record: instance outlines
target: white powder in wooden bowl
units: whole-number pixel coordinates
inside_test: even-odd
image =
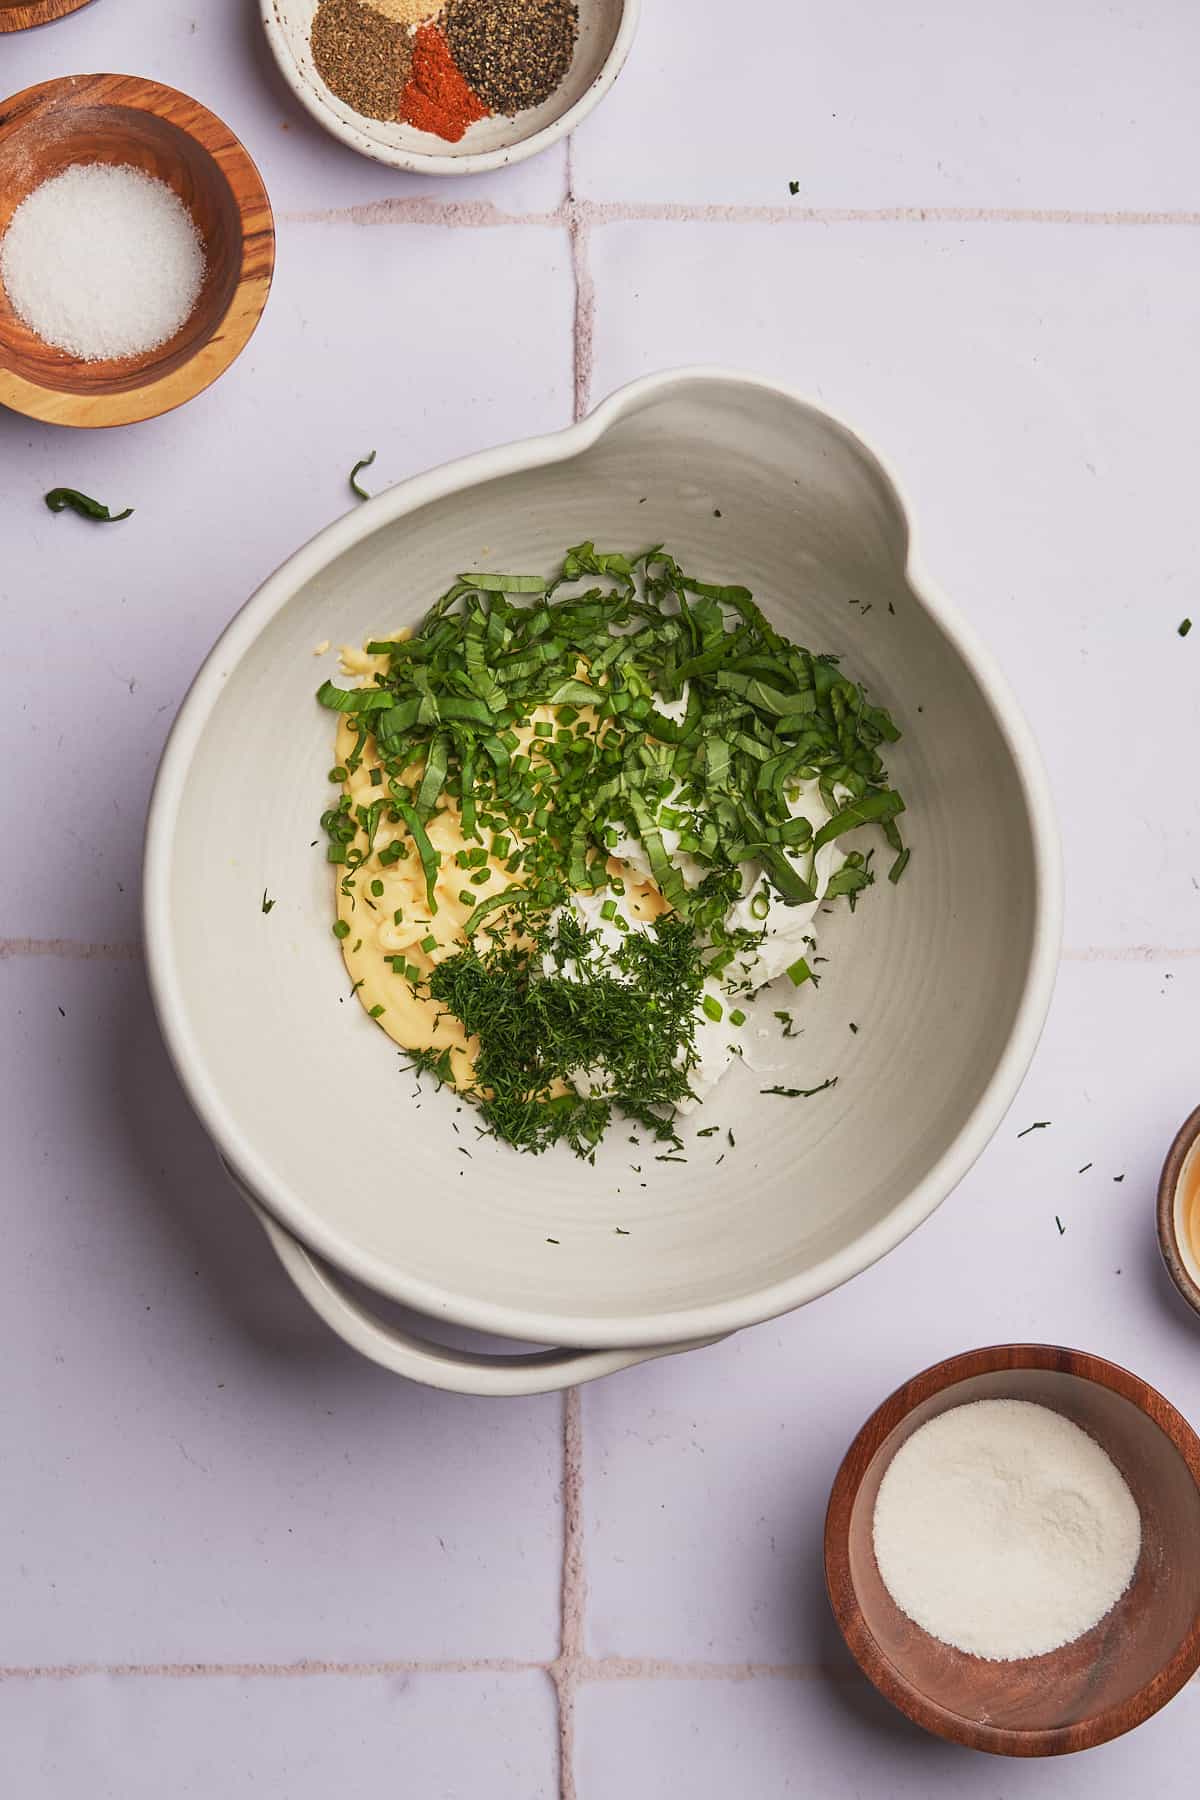
[[[85,361],[120,359],[148,353],[173,337],[192,312],[206,271],[204,252],[194,221],[177,195],[162,181],[125,165],[77,164],[42,183],[16,208],[0,246],[0,280],[16,313],[45,342]]]
[[[1073,1422],[1045,1406],[1014,1400],[982,1400],[952,1409],[921,1426],[896,1454],[881,1480],[874,1515],[874,1547],[881,1578],[901,1612],[942,1642],[987,1659],[1005,1661],[1048,1653],[1086,1633],[1110,1610],[1132,1581],[1142,1543],[1140,1513],[1127,1484],[1105,1451]]]

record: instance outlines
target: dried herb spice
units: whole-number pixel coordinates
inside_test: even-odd
[[[411,73],[412,39],[407,25],[388,18],[365,0],[321,0],[311,26],[311,46],[315,67],[330,91],[356,112],[367,118],[392,121],[401,117],[401,99]]]
[[[557,88],[570,68],[578,32],[578,10],[573,0],[450,0],[443,18],[444,31],[454,58],[470,85],[493,112],[511,115],[543,103]]]

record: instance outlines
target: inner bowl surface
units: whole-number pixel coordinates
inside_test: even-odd
[[[158,415],[201,391],[235,359],[254,329],[269,290],[273,261],[273,224],[265,189],[246,151],[218,118],[183,94],[129,76],[72,77],[27,90],[0,106],[0,238],[18,206],[35,188],[78,162],[133,166],[169,185],[189,211],[203,240],[207,272],[193,312],[172,338],[144,356],[87,363],[45,343],[17,316],[0,284],[0,402],[56,423],[94,425],[123,423]]]
[[[1044,1020],[1058,949],[1057,846],[1036,756],[1001,683],[947,612],[909,583],[907,522],[890,484],[864,448],[833,420],[764,384],[700,372],[637,383],[573,431],[434,472],[381,497],[326,532],[270,581],[218,644],[186,703],[165,756],[151,813],[146,872],[147,951],[160,1020],[189,1094],[240,1179],[296,1234],[346,1272],[423,1313],[501,1335],[582,1347],[657,1344],[708,1336],[774,1315],[828,1290],[888,1250],[934,1209],[980,1151],[1011,1099]],[[749,584],[773,620],[810,649],[839,652],[905,730],[889,761],[907,801],[912,863],[898,887],[882,879],[851,916],[843,905],[820,918],[821,987],[783,996],[804,1031],[785,1077],[735,1067],[685,1133],[687,1164],[662,1163],[616,1128],[591,1167],[563,1150],[534,1159],[475,1136],[471,1109],[415,1088],[396,1051],[353,1002],[331,925],[332,887],[316,821],[328,801],[333,732],[312,694],[331,664],[312,655],[318,643],[353,644],[417,620],[460,570],[546,571],[582,539],[635,551],[660,541],[708,579]],[[838,1085],[806,1102],[761,1094],[776,1081],[809,1088],[836,1074]]]
[[[968,1353],[927,1371],[890,1398],[859,1433],[835,1482],[826,1529],[826,1569],[835,1615],[862,1669],[889,1699],[924,1728],[979,1749],[1022,1757],[1069,1753],[1106,1741],[1140,1723],[1178,1691],[1200,1663],[1200,1443],[1175,1408],[1137,1377],[1100,1359],[1053,1347],[1017,1345]],[[1113,1459],[1133,1493],[1142,1517],[1142,1549],[1133,1582],[1109,1614],[1084,1636],[1049,1655],[1009,1662],[990,1662],[939,1643],[901,1613],[883,1584],[873,1552],[873,1515],[880,1483],[896,1452],[923,1424],[952,1408],[982,1399],[1018,1399],[1051,1407],[1087,1431]]]
[[[317,123],[354,149],[391,166],[431,174],[480,173],[528,158],[575,128],[604,95],[621,70],[635,34],[641,0],[578,0],[579,30],[572,66],[557,90],[540,106],[511,117],[493,116],[475,123],[456,144],[401,123],[370,120],[357,113],[329,90],[313,63],[310,35],[318,0],[260,0],[266,36],[283,76]]]

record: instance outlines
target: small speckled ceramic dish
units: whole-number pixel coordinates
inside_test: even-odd
[[[1184,1123],[1171,1146],[1164,1164],[1158,1191],[1157,1225],[1160,1250],[1168,1272],[1183,1297],[1200,1317],[1200,1107]]]
[[[399,169],[433,175],[481,174],[531,157],[569,134],[600,103],[623,67],[637,28],[642,0],[578,0],[579,33],[571,68],[557,90],[542,105],[512,117],[491,116],[470,127],[459,143],[450,143],[405,124],[366,119],[332,94],[315,68],[310,45],[311,25],[319,0],[259,0],[266,37],[283,76],[306,109],[323,128],[361,154]]]
[[[863,1672],[892,1704],[927,1731],[977,1750],[1027,1759],[1089,1750],[1142,1724],[1185,1686],[1200,1665],[1200,1441],[1180,1413],[1143,1379],[1094,1355],[1050,1345],[1010,1344],[966,1352],[922,1372],[884,1402],[863,1427],[847,1453],[832,1489],[825,1534],[826,1577],[832,1608],[848,1645]],[[1132,1581],[1113,1607],[1090,1631],[1049,1654],[1008,1661],[985,1660],[937,1641],[901,1612],[882,1581],[873,1548],[873,1521],[879,1486],[895,1454],[924,1424],[954,1408],[984,1399],[1012,1399],[1044,1405],[1067,1417],[1100,1444],[1121,1471],[1141,1514],[1142,1545]]]

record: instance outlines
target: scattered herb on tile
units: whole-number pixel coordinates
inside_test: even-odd
[[[133,515],[134,508],[127,508],[114,515],[107,506],[72,488],[58,486],[44,495],[45,504],[52,513],[58,514],[69,509],[84,518],[97,522],[119,522]]]
[[[1079,1174],[1085,1173],[1093,1167],[1093,1163],[1089,1162],[1088,1164],[1082,1166],[1077,1172]]]
[[[261,904],[261,910],[264,915],[269,914],[275,905],[276,901],[268,896],[268,891],[264,888]]]
[[[1023,1137],[1034,1131],[1047,1128],[1051,1125],[1052,1121],[1035,1121],[1028,1127],[1017,1134],[1018,1139]]]
[[[364,501],[368,500],[372,497],[359,483],[357,478],[362,471],[374,464],[378,453],[373,449],[368,455],[358,461],[354,466],[349,477],[349,484],[352,491],[357,498]]]
[[[1177,629],[1179,637],[1186,637],[1190,632],[1192,628],[1192,622],[1190,618],[1185,618],[1180,623]]]
[[[1060,1235],[1065,1235],[1065,1228],[1060,1218],[1055,1214],[1055,1221]]]

